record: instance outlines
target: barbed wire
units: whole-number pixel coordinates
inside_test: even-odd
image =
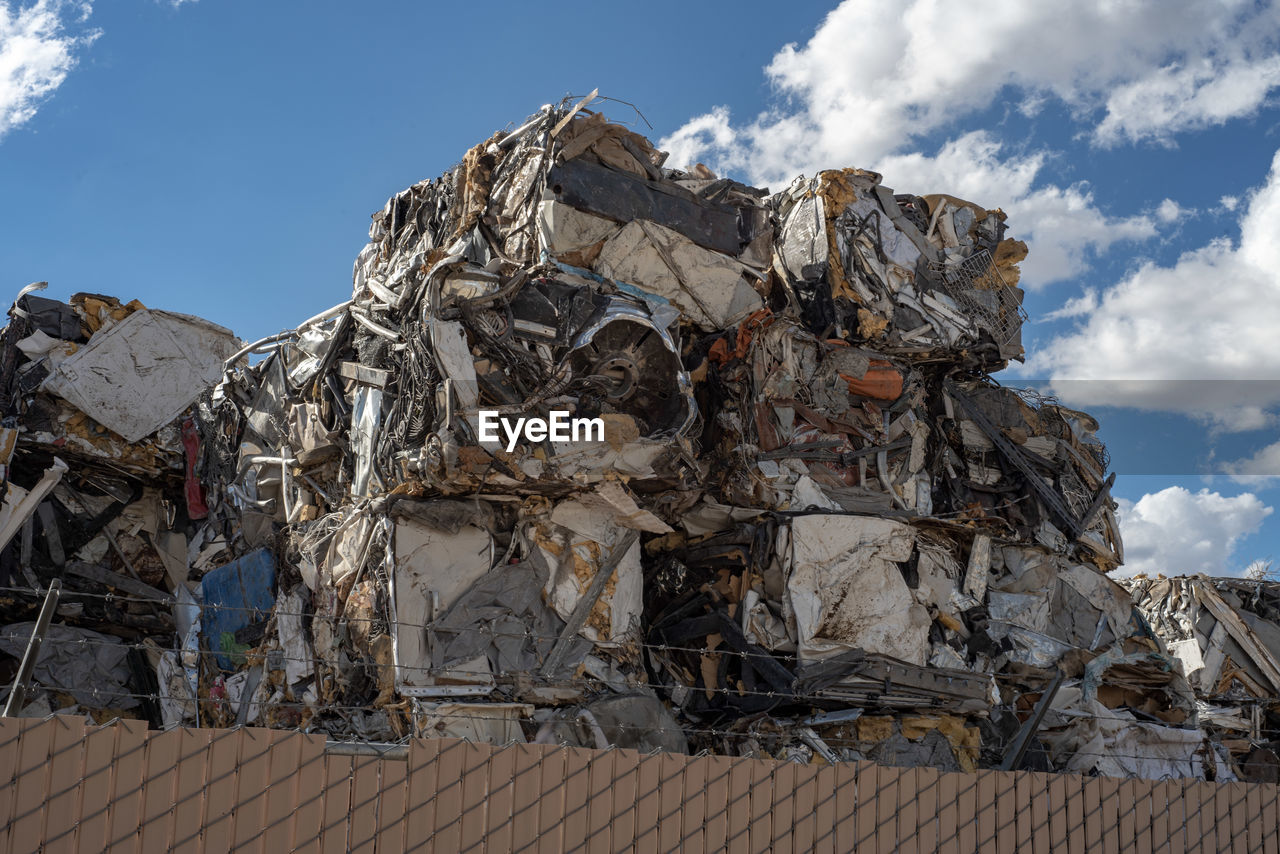
[[[236,701],[221,697],[105,690],[100,688],[41,686],[46,689],[71,695],[88,694],[96,698],[152,700],[164,700],[205,705],[225,703],[263,705],[322,714],[326,712],[367,712],[376,709],[368,703],[346,705],[318,698],[312,703],[297,699],[267,697],[262,700],[242,696]],[[792,692],[751,690],[746,687],[691,685],[680,682],[649,681],[627,683],[636,691],[659,690],[668,693],[682,689],[689,692],[740,698],[757,697],[785,703],[815,707],[840,702],[842,698]],[[467,676],[492,680],[509,675],[488,670],[472,670],[461,667],[419,667],[407,665],[390,665],[392,669],[455,679],[450,687],[471,687],[487,689],[485,693],[467,696],[413,697],[421,702],[458,703],[479,705],[494,704],[488,697],[488,691],[496,690],[498,684],[480,683],[459,686],[455,680]],[[1078,720],[1089,719],[1136,724],[1149,724],[1190,731],[1191,727],[1177,727],[1166,722],[1159,724],[1130,715],[1106,715],[1091,710],[1051,709],[1055,713]],[[584,676],[564,678],[544,678],[537,681],[538,687],[564,687],[597,690],[610,680]],[[926,715],[933,714],[967,717],[942,704],[936,706],[905,700],[897,704],[897,711],[912,709]],[[870,688],[864,705],[850,703],[844,708],[892,710],[875,703],[888,692],[876,693]],[[313,666],[325,663],[319,656],[300,657],[283,655],[272,655],[281,662],[294,661]],[[101,645],[118,649],[123,645],[84,637],[64,644]],[[350,662],[353,669],[374,672],[387,665],[368,662]],[[1030,711],[1008,704],[994,704],[988,710],[1014,713]],[[1263,727],[1255,730],[1250,726],[1249,731],[1263,735],[1280,737],[1280,728]],[[738,729],[724,727],[710,730],[694,730],[701,733],[742,734]],[[225,654],[206,650],[189,650],[185,653],[209,657]],[[696,714],[710,716],[729,713],[710,709]],[[1126,688],[1147,689],[1151,687],[1133,683],[1125,683]],[[805,724],[821,726],[835,725],[843,722],[834,721]],[[768,714],[768,710],[742,715],[743,721],[755,714]],[[292,689],[291,685],[269,683],[275,688]],[[142,643],[130,647],[155,652]],[[1259,701],[1280,701],[1280,698],[1255,698]],[[301,684],[307,678],[321,679],[314,674],[293,684]],[[181,655],[184,651],[163,650]],[[840,688],[839,682],[830,687]]]
[[[596,723],[602,730],[647,735],[671,733],[686,736],[730,737],[741,739],[749,738],[791,741],[797,746],[804,744],[801,735],[783,730],[781,726],[795,722],[776,719],[762,713],[740,727],[713,726],[701,723],[678,724],[673,728],[645,725],[613,720]],[[536,718],[522,715],[516,718],[478,711],[426,709],[422,711],[394,709],[405,713],[411,720],[418,715],[456,722],[505,723],[517,725],[526,720],[532,726],[558,725],[577,726],[580,722],[575,715],[578,709],[572,705],[558,711],[563,717]],[[1063,748],[1072,756],[1153,761],[1169,761],[1169,757],[1119,751],[1094,751],[1086,749]],[[881,743],[886,739],[864,738],[829,733],[818,736],[828,748],[847,749],[862,752],[862,747]],[[937,730],[955,752],[969,752],[977,762],[982,751],[1001,750],[1007,745],[955,744],[939,728],[920,725],[911,728],[921,730],[921,738],[930,731]],[[306,735],[332,735],[321,724],[314,727],[266,727],[281,732],[295,732]],[[378,710],[366,705],[347,705],[331,704],[326,710],[367,713]],[[307,707],[295,701],[261,702],[250,700],[251,704],[266,707],[297,709]],[[183,698],[161,695],[159,699],[204,705],[215,704],[221,700]],[[226,726],[199,726],[192,729],[223,731],[238,730],[253,723],[233,723]],[[469,703],[456,699],[443,700],[442,705],[482,706],[489,705],[497,708],[498,704],[477,702]],[[407,734],[393,741],[378,744],[408,745],[412,739],[433,737]],[[754,728],[763,721],[777,722],[780,729]],[[56,710],[39,718],[46,721],[65,716]],[[350,740],[334,739],[338,743],[361,745],[369,742],[356,739]],[[15,735],[7,740],[0,740],[0,751],[20,737]],[[100,723],[94,722],[93,726],[106,727],[124,718],[116,718]],[[117,697],[153,697],[119,691]],[[547,743],[525,739],[501,744],[524,743]],[[573,745],[566,742],[553,742],[563,746],[589,747],[589,745]],[[856,720],[834,725],[856,726]],[[1046,744],[1045,752],[1056,752]],[[668,752],[655,747],[651,752]],[[1125,723],[1136,723],[1132,719],[1124,718]],[[504,705],[530,705],[517,702]],[[158,731],[183,727],[176,725]],[[811,729],[815,724],[801,724]],[[479,743],[492,743],[480,738]],[[1202,743],[1197,749],[1209,747]],[[72,717],[81,717],[77,712]],[[469,740],[463,736],[453,736]]]

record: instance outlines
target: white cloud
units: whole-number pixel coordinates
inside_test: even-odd
[[[1025,373],[1053,378],[1071,404],[1081,406],[1104,404],[1129,405],[1199,414],[1220,429],[1256,429],[1269,423],[1266,411],[1280,404],[1280,349],[1274,345],[1280,330],[1280,215],[1280,156],[1277,152],[1265,184],[1252,194],[1239,218],[1240,240],[1221,238],[1184,254],[1170,267],[1147,262],[1117,284],[1107,288],[1074,329],[1039,346],[1029,360]],[[1067,379],[1093,382],[1062,382]]]
[[[1280,62],[1273,47],[1280,30],[1280,12],[1235,0],[1138,0],[1121,4],[1099,0],[1069,4],[1012,4],[994,16],[960,15],[938,0],[846,0],[828,15],[806,45],[788,44],[773,57],[765,72],[778,97],[776,105],[752,118],[736,122],[724,105],[693,119],[661,142],[676,167],[699,161],[760,184],[779,185],[796,175],[834,166],[857,165],[879,170],[892,187],[921,194],[942,190],[964,196],[961,184],[973,184],[972,201],[1001,206],[1010,214],[1012,231],[1033,245],[1022,279],[1032,288],[1081,272],[1094,254],[1116,242],[1154,237],[1156,221],[1147,216],[1116,219],[1100,213],[1085,183],[1064,187],[1036,184],[1046,154],[1005,150],[988,134],[954,136],[933,154],[913,153],[924,136],[942,131],[1014,90],[1014,103],[1024,115],[1035,115],[1050,98],[1066,104],[1081,123],[1102,115],[1093,132],[1099,141],[1157,138],[1253,112],[1280,79]],[[980,156],[978,163],[954,162],[960,153]]]
[[[1262,448],[1250,457],[1227,463],[1223,467],[1226,472],[1243,478],[1280,476],[1280,441]]]
[[[1078,297],[1070,299],[1060,307],[1044,315],[1042,320],[1049,321],[1072,318],[1087,315],[1096,310],[1098,305],[1098,291],[1094,288],[1085,288],[1084,292]]]
[[[1135,142],[1147,139],[1170,144],[1175,133],[1226,123],[1229,119],[1251,115],[1261,106],[1270,91],[1280,84],[1280,56],[1251,57],[1239,54],[1224,61],[1207,56],[1189,65],[1169,65],[1131,83],[1118,87],[1107,99],[1107,115],[1095,130],[1094,139],[1102,145],[1113,145],[1121,141]]]
[[[1231,195],[1223,195],[1219,201],[1221,208],[1228,212],[1233,212],[1237,209],[1240,200],[1237,196]]]
[[[1139,0],[1123,3],[1092,0],[1069,4],[1013,4],[992,16],[960,15],[939,0],[846,0],[828,15],[805,46],[785,45],[766,67],[766,76],[783,99],[780,105],[734,127],[724,107],[694,120],[666,140],[674,166],[706,158],[758,180],[775,183],[797,172],[849,161],[868,165],[912,145],[912,141],[988,105],[1009,86],[1021,91],[1021,111],[1034,114],[1049,96],[1066,103],[1085,121],[1094,110],[1104,113],[1098,132],[1106,137],[1144,138],[1163,133],[1162,121],[1180,131],[1251,112],[1280,80],[1275,45],[1280,26],[1280,10],[1235,0]]]
[[[1190,215],[1195,212],[1182,207],[1175,201],[1169,198],[1165,198],[1156,208],[1155,213],[1157,220],[1164,224],[1172,224],[1185,217]]]
[[[99,33],[91,31],[73,35],[67,31],[68,24],[83,23],[91,11],[91,2],[69,0],[40,0],[25,8],[16,8],[0,0],[0,137],[31,119],[45,99],[59,87],[76,61],[75,51],[94,40]]]
[[[1231,575],[1230,559],[1240,539],[1257,531],[1273,510],[1252,492],[1230,497],[1204,489],[1194,493],[1180,486],[1173,486],[1155,493],[1146,494],[1138,501],[1119,500],[1119,519],[1127,563],[1116,574],[1125,576],[1139,573],[1173,575],[1204,573],[1210,575]]]

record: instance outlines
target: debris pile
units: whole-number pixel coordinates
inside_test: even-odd
[[[1280,783],[1280,739],[1276,738],[1280,713],[1280,584],[1273,581],[1230,578],[1138,576],[1125,582],[1137,605],[1194,690],[1200,725],[1210,738],[1217,756],[1242,779],[1254,782]]]
[[[377,215],[355,264],[352,298],[291,330],[243,347],[208,324],[89,296],[52,306],[23,295],[5,333],[3,382],[10,468],[4,560],[5,651],[19,656],[42,592],[55,577],[65,584],[57,631],[100,633],[90,644],[148,656],[111,672],[124,700],[158,696],[156,723],[261,724],[381,741],[413,734],[767,756],[830,762],[861,758],[942,768],[1035,767],[1147,776],[1208,776],[1194,695],[1123,589],[1104,575],[1124,561],[1096,422],[1049,399],[999,386],[989,375],[1022,356],[1018,266],[1027,246],[1006,236],[1005,213],[949,196],[896,193],[864,169],[825,171],[774,194],[695,168],[674,170],[646,138],[590,109],[591,98],[550,108],[472,148],[452,171],[397,193]],[[166,331],[187,372],[133,397],[158,350],[118,331],[130,323]],[[53,657],[34,676],[53,702],[100,710]]]

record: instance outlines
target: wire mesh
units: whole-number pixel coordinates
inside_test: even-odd
[[[949,296],[969,314],[981,318],[985,327],[990,330],[997,343],[1002,346],[1009,344],[1017,337],[1023,324],[1028,318],[1016,291],[1006,284],[989,251],[983,248],[956,264],[948,264],[940,270],[943,284]]]

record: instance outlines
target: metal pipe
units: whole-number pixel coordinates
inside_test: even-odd
[[[308,326],[326,321],[342,313],[353,305],[354,300],[348,300],[322,312],[306,320],[299,324],[295,331],[300,330]]]
[[[296,336],[297,330],[290,330],[260,339],[242,348],[230,357],[224,361],[224,370],[228,369],[233,365],[241,358],[269,344],[277,343],[282,340]]]
[[[39,655],[40,648],[61,594],[62,587],[60,579],[55,579],[51,582],[24,653],[8,697],[0,717],[15,717],[25,704],[26,684],[30,678]]]

